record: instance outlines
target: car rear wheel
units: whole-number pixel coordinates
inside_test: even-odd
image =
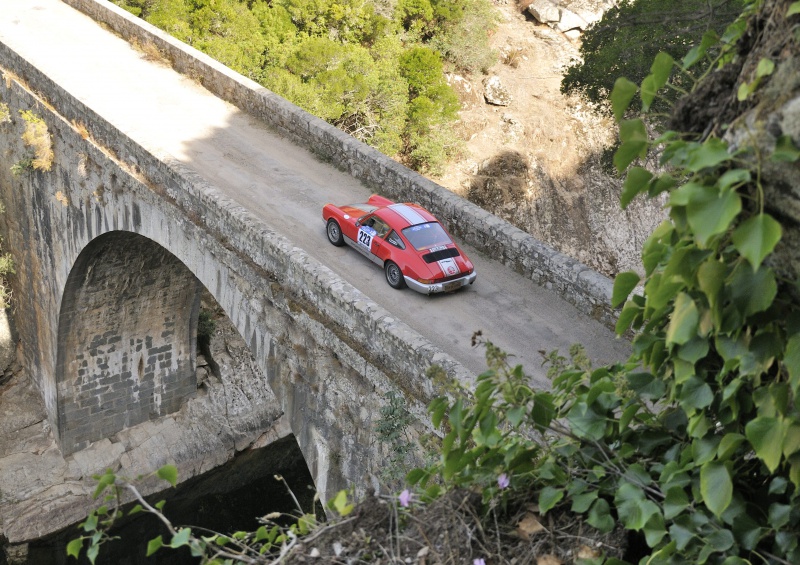
[[[406,286],[403,275],[399,267],[393,261],[387,261],[384,267],[386,279],[388,283],[392,288],[401,289]]]
[[[344,241],[340,226],[337,221],[333,219],[329,219],[326,228],[327,236],[330,242],[335,246],[344,246]]]

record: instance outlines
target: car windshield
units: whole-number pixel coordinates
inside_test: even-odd
[[[452,244],[451,240],[440,224],[435,222],[428,222],[430,223],[421,224],[408,227],[402,230],[404,235],[415,249],[421,250],[437,246]]]

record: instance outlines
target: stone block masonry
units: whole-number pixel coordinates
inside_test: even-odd
[[[445,189],[289,102],[113,4],[103,0],[63,0],[68,4],[105,24],[130,41],[134,39],[141,44],[152,44],[168,59],[176,70],[200,82],[211,92],[265,122],[290,139],[314,152],[382,194],[395,200],[416,202],[426,207],[440,219],[454,235],[537,283],[555,292],[582,312],[613,328],[619,312],[610,307],[612,283],[609,279],[577,261],[558,252],[524,232]]]
[[[58,373],[58,430],[62,452],[69,453],[85,448],[92,442],[109,437],[121,430],[178,410],[183,403],[194,395],[196,386],[193,362],[200,286],[193,274],[173,255],[146,238],[122,231],[114,231],[92,241],[81,253],[67,281],[60,314]]]

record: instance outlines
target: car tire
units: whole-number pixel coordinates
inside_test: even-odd
[[[340,247],[344,245],[344,241],[342,233],[341,228],[337,221],[333,219],[329,219],[326,226],[326,230],[327,236],[331,244],[335,246]]]
[[[401,271],[397,264],[391,261],[387,261],[384,266],[384,269],[387,282],[393,289],[403,289],[406,285],[405,280]]]

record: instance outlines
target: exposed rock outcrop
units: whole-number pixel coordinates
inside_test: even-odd
[[[604,12],[615,4],[615,0],[534,0],[528,7],[529,13],[538,21],[562,32],[569,32],[575,30],[584,30],[601,19]]]

